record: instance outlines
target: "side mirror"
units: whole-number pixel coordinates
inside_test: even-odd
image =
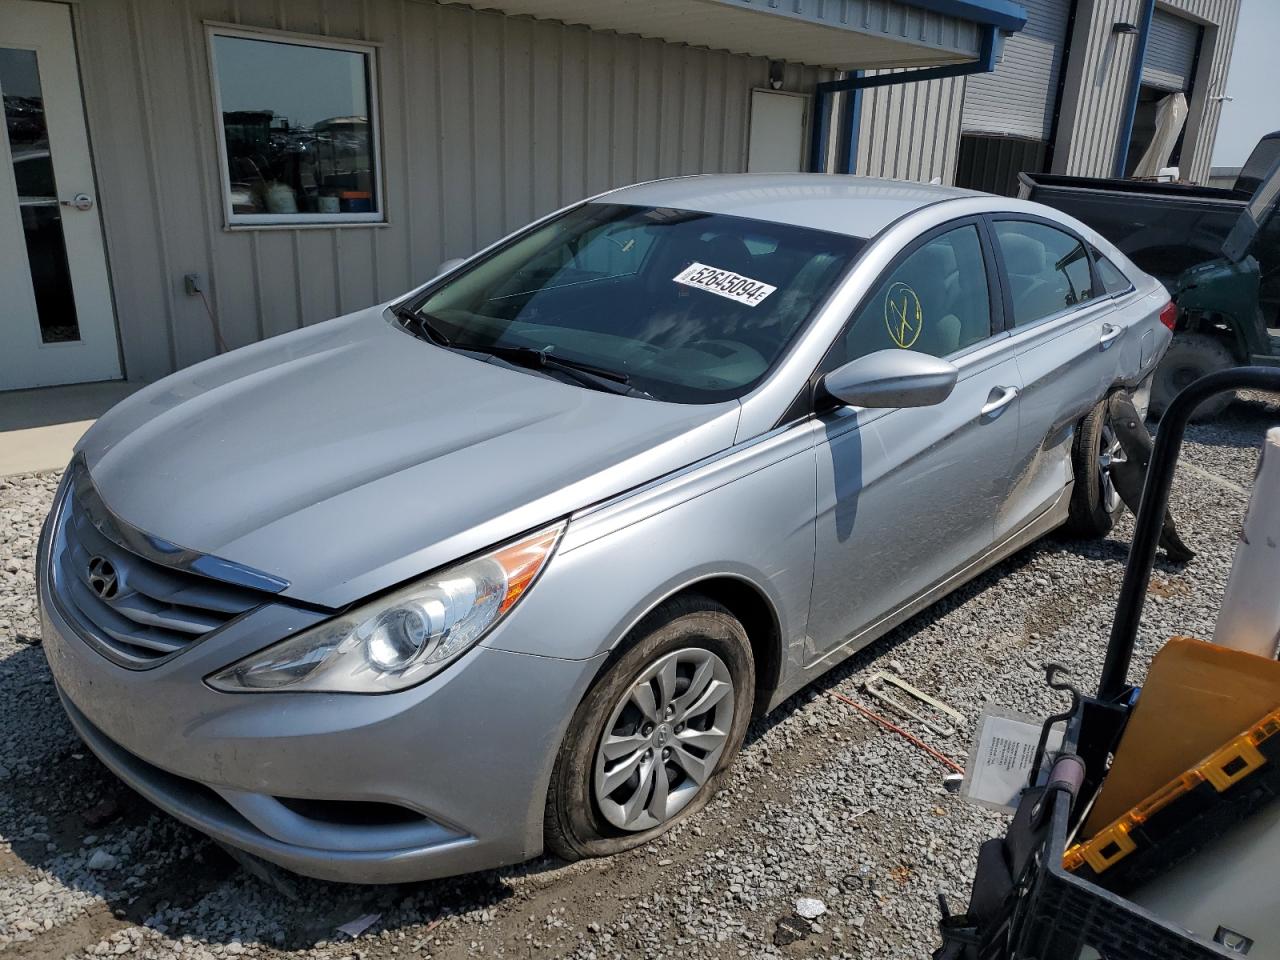
[[[441,276],[454,270],[467,261],[466,258],[458,257],[445,260],[438,266],[436,276]]]
[[[924,407],[941,403],[952,393],[958,378],[958,369],[947,361],[916,351],[897,349],[886,349],[860,357],[828,373],[821,382],[827,393],[844,404],[872,408]]]

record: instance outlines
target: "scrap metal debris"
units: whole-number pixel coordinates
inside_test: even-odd
[[[947,704],[915,687],[894,673],[881,670],[874,673],[865,681],[864,688],[868,695],[906,716],[917,721],[941,737],[951,737],[955,732],[955,723],[964,724],[963,716]],[[908,706],[885,691],[884,684],[891,685],[912,698],[932,708],[935,716],[931,717]],[[943,723],[940,717],[948,718],[953,723]]]
[[[354,939],[358,937],[381,919],[381,913],[375,914],[365,914],[337,927],[337,931]]]
[[[1153,443],[1151,436],[1133,404],[1131,397],[1124,391],[1117,391],[1107,402],[1112,427],[1127,459],[1111,462],[1111,481],[1125,504],[1136,516],[1140,505]],[[1189,562],[1196,556],[1178,534],[1171,510],[1166,509],[1159,542],[1170,562],[1180,564]]]

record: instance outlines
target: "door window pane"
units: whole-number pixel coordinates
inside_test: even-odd
[[[991,336],[990,301],[985,265],[977,229],[972,223],[936,237],[913,252],[885,277],[845,332],[843,363],[882,349],[903,348],[945,357]]]
[[[1076,238],[1062,231],[1037,222],[1005,220],[994,223],[998,247],[1004,260],[1013,304],[1014,326],[1023,326],[1093,298],[1091,275],[1085,248]]]
[[[0,82],[7,133],[42,343],[77,341],[80,336],[50,150],[36,52],[24,49],[0,48]]]
[[[377,133],[372,108],[373,52],[214,33],[212,43],[225,152],[226,187],[232,222],[293,222],[309,220],[379,219],[381,200],[376,165]]]

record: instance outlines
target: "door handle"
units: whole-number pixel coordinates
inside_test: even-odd
[[[69,200],[60,200],[62,206],[73,208],[82,212],[90,210],[93,206],[93,198],[83,192],[77,194]]]
[[[1125,329],[1123,326],[1109,323],[1102,324],[1102,331],[1099,340],[1101,348],[1105,350],[1117,339],[1123,334]]]
[[[993,393],[998,390],[1000,394],[994,399],[989,399],[987,403],[983,405],[980,411],[982,416],[990,416],[999,412],[1015,399],[1019,393],[1018,388],[1013,386],[1002,386],[994,389]]]

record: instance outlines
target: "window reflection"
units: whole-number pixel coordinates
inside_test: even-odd
[[[77,341],[80,336],[49,144],[36,51],[0,47],[0,90],[3,94],[3,106],[41,339],[45,343]]]
[[[213,44],[226,154],[230,208],[233,215],[340,217],[355,214],[374,214],[379,211],[370,87],[370,55],[364,52],[216,34]]]

